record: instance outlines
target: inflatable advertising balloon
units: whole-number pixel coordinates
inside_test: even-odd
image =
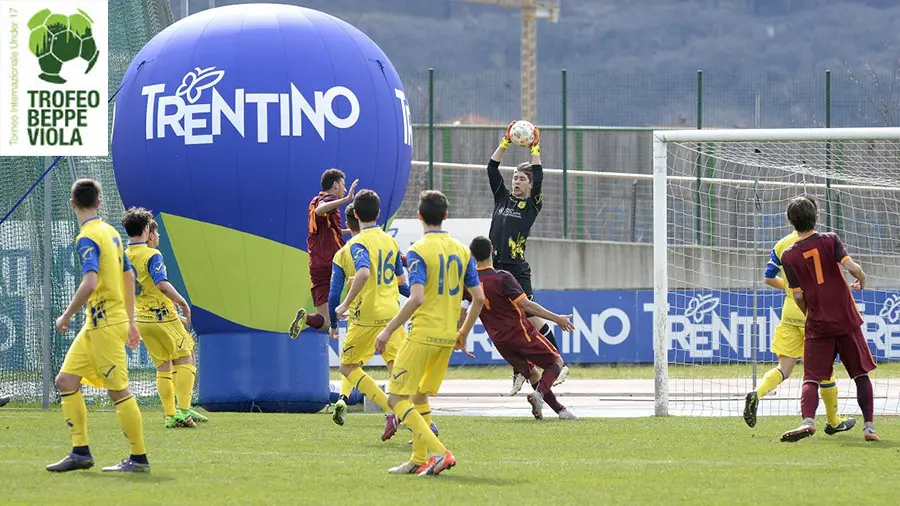
[[[358,178],[360,188],[372,188],[382,197],[381,219],[394,215],[401,203],[409,176],[412,136],[409,108],[399,76],[385,54],[362,32],[335,17],[310,9],[285,5],[251,4],[210,9],[179,21],[156,36],[141,50],[127,70],[115,104],[112,149],[117,184],[125,206],[142,206],[152,210],[159,221],[170,281],[186,295],[193,308],[193,325],[199,336],[200,403],[209,409],[319,411],[329,398],[326,334],[307,330],[292,342],[285,333],[298,308],[312,309],[306,247],[309,202],[320,190],[321,172],[334,167],[344,170],[348,184]]]

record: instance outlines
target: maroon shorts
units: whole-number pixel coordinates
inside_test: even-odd
[[[330,289],[331,275],[332,271],[331,267],[319,267],[315,268],[310,268],[311,288],[311,292],[313,299],[314,306],[318,307],[327,304]]]
[[[824,381],[830,379],[833,374],[833,367],[835,359],[838,355],[851,379],[868,373],[877,367],[861,329],[857,329],[849,334],[832,337],[810,337],[808,333],[804,343],[804,353],[803,357],[804,367],[804,381]]]
[[[558,351],[542,335],[534,335],[529,342],[520,338],[508,341],[494,341],[495,348],[514,369],[527,377],[530,376],[531,366],[535,365],[543,369],[547,369],[560,358]]]

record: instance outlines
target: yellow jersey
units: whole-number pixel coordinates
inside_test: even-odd
[[[137,243],[129,243],[125,253],[131,264],[135,274],[135,308],[136,320],[140,322],[165,322],[178,319],[178,314],[175,309],[174,303],[156,286],[163,281],[167,281],[167,274],[162,254],[156,249],[148,247],[144,241]]]
[[[444,347],[455,346],[458,329],[459,310],[465,287],[471,288],[480,285],[475,263],[468,248],[444,231],[425,232],[424,237],[411,246],[407,256],[410,286],[417,284],[424,285],[425,293],[423,304],[413,313],[410,321],[409,340]]]
[[[765,273],[766,279],[774,279],[782,270],[782,257],[783,253],[797,242],[799,234],[795,231],[781,239],[776,243],[770,254],[770,258]],[[806,321],[806,317],[797,305],[785,279],[785,288],[786,294],[781,317],[781,321],[791,325],[804,326]]]
[[[349,265],[343,266],[345,276],[353,275],[363,268],[368,268],[371,274],[358,296],[351,303],[349,311],[349,324],[362,326],[383,327],[399,312],[399,286],[397,278],[404,273],[398,242],[376,225],[362,230],[345,245],[347,252],[343,253],[340,262],[346,264],[348,255],[352,262],[353,272],[349,272]]]
[[[98,283],[96,288],[89,297],[86,308],[86,323],[90,329],[127,322],[128,318],[124,303],[124,284],[123,273],[132,268],[124,253],[121,238],[116,229],[96,216],[85,220],[76,239],[76,248],[82,268],[82,276],[92,271],[97,273]]]

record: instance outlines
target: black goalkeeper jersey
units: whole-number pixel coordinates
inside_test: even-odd
[[[521,199],[514,196],[507,188],[499,169],[499,162],[491,159],[487,168],[491,188],[494,198],[494,207],[490,230],[490,239],[494,248],[494,262],[502,264],[524,264],[526,243],[530,230],[542,208],[542,186],[543,174],[541,165],[532,165],[533,188],[529,198]]]

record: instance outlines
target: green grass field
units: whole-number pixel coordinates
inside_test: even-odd
[[[445,444],[457,455],[458,466],[438,477],[390,476],[386,469],[407,460],[409,449],[404,431],[386,444],[379,440],[383,422],[379,415],[352,414],[345,427],[334,426],[327,415],[239,414],[211,413],[212,421],[195,430],[163,430],[160,411],[144,410],[145,433],[153,470],[149,475],[109,475],[98,470],[123,458],[128,448],[112,412],[89,412],[91,447],[98,465],[93,470],[58,475],[42,469],[68,452],[69,436],[60,411],[16,410],[0,408],[0,470],[3,504],[98,504],[242,503],[274,504],[480,504],[545,502],[555,504],[763,504],[789,501],[804,504],[896,504],[900,493],[896,472],[900,448],[893,438],[900,430],[900,417],[876,419],[883,442],[864,443],[860,429],[833,437],[821,433],[795,444],[778,443],[778,435],[798,422],[797,418],[763,418],[755,429],[748,429],[740,419],[694,418],[583,419],[573,423],[525,418],[437,417]]]

